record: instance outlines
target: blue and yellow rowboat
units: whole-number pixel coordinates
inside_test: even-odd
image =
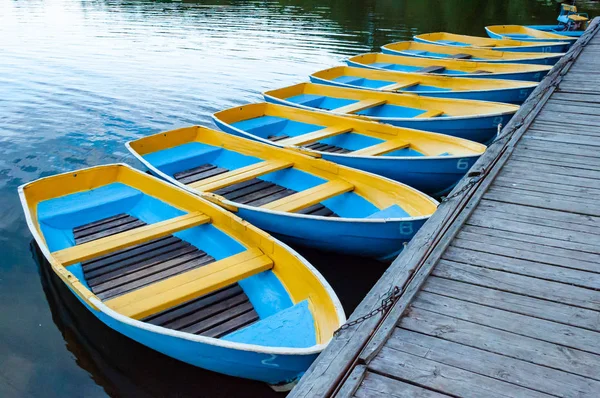
[[[535,43],[531,42],[507,39],[494,39],[490,38],[456,34],[444,32],[436,32],[425,34],[415,35],[414,40],[422,43],[461,47],[485,48],[498,51],[517,52],[526,52],[559,53],[563,53],[567,51],[570,45],[569,43],[557,41],[558,42]]]
[[[499,124],[505,125],[520,107],[514,105],[480,101],[423,97],[415,95],[382,92],[308,83],[303,83],[265,92],[264,97],[268,102],[312,110],[327,111],[341,115],[385,123],[396,126],[440,133],[485,144],[492,140],[496,135]]]
[[[490,38],[497,39],[511,39],[532,42],[543,43],[561,41],[569,43],[570,45],[574,44],[578,37],[573,37],[551,32],[546,32],[520,25],[495,25],[485,27],[486,32]]]
[[[429,74],[405,73],[344,66],[339,66],[313,73],[310,77],[311,82],[320,84],[351,88],[360,88],[394,93],[417,94],[422,96],[457,99],[466,99],[520,104],[524,102],[536,87],[538,83],[530,82],[495,79],[483,79],[459,78]]]
[[[19,187],[19,193],[29,228],[52,269],[87,308],[106,325],[134,340],[164,354],[193,365],[225,374],[277,384],[292,382],[302,375],[345,320],[344,312],[334,292],[321,275],[293,250],[234,215],[186,191],[124,165],[106,165],[40,179]]]
[[[437,202],[419,191],[391,180],[304,155],[296,151],[283,149],[202,127],[194,126],[149,136],[126,144],[130,151],[155,174],[178,186],[220,205],[260,228],[270,232],[287,242],[333,252],[386,259],[394,257],[436,209]]]
[[[453,59],[434,59],[417,57],[393,55],[380,53],[365,53],[350,58],[346,61],[349,66],[401,72],[424,73],[456,77],[485,78],[532,81],[540,82],[550,70],[552,66],[524,64],[495,63],[471,61],[465,61]]]
[[[459,47],[441,45],[410,41],[404,41],[382,45],[382,52],[385,54],[410,56],[414,57],[438,59],[458,59],[463,61],[497,63],[512,63],[527,64],[554,65],[565,53],[513,52],[497,51],[493,50],[469,47]]]
[[[442,195],[448,192],[465,173],[485,150],[485,146],[474,142],[445,135],[414,130],[321,112],[316,112],[268,103],[258,103],[233,108],[215,113],[213,117],[216,124],[228,133],[283,147],[287,147],[346,166],[378,174],[409,185],[423,192],[434,195]]]

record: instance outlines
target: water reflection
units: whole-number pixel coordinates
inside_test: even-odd
[[[18,185],[50,174],[110,162],[126,162],[139,166],[124,149],[123,142],[163,130],[194,124],[211,126],[210,113],[246,102],[260,100],[260,92],[306,80],[308,73],[338,64],[343,58],[361,52],[375,50],[384,43],[409,38],[414,34],[442,30],[483,36],[485,24],[508,23],[553,23],[556,16],[555,2],[547,0],[476,0],[452,1],[430,0],[331,0],[239,1],[59,0],[0,0],[0,211],[0,387],[0,396],[102,396],[112,393],[164,391],[160,385],[199,396],[213,379],[234,396],[236,381],[186,367],[132,343],[114,343],[121,339],[93,318],[82,323],[102,337],[93,344],[76,343],[87,334],[73,331],[73,321],[58,321],[61,333],[56,326],[46,300],[54,301],[40,289],[38,269],[29,252],[30,235],[15,191]],[[384,269],[370,261],[303,251],[325,275],[343,301],[346,311],[351,311]],[[577,1],[581,11],[599,14],[600,5],[591,1]],[[171,368],[178,369],[182,376],[165,377]],[[241,390],[254,388],[254,383],[240,382]],[[106,344],[109,354],[96,355]],[[114,355],[120,351],[127,353],[127,360]],[[140,373],[128,375],[129,367]],[[132,365],[155,364],[152,368]]]

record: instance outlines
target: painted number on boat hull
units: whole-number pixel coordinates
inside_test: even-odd
[[[413,224],[411,223],[403,223],[401,224],[400,225],[400,233],[403,235],[408,235],[412,236],[414,233]]]
[[[470,164],[468,160],[464,158],[460,159],[459,159],[457,163],[457,169],[462,171],[466,171],[470,168]]]

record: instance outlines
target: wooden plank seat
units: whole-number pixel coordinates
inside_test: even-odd
[[[278,140],[280,144],[287,145],[301,145],[327,138],[352,131],[352,127],[344,126],[332,126],[322,129],[309,133],[294,137],[290,137],[286,139]]]
[[[245,251],[225,258],[202,267],[198,267],[140,288],[105,301],[106,305],[125,316],[137,319],[143,319],[168,309],[172,309],[190,301],[216,291],[251,276],[268,270],[273,267],[273,261],[258,248],[250,248]]]
[[[438,110],[429,110],[415,117],[418,118],[431,118],[440,116],[444,114],[444,111]]]
[[[471,73],[474,74],[485,74],[492,73],[492,72],[484,70],[477,70]]]
[[[455,55],[450,56],[450,58],[455,59],[471,59],[472,57],[472,55],[471,54],[459,53],[457,54],[453,54]]]
[[[258,321],[259,317],[248,297],[240,286],[236,283],[226,287],[158,313],[143,319],[143,321],[159,326],[175,330],[210,337],[219,338]]]
[[[175,179],[184,184],[188,184],[211,177],[228,172],[229,170],[225,168],[219,167],[208,163],[181,172],[175,173],[174,176]]]
[[[430,66],[414,71],[417,73],[441,73],[445,71],[446,69],[446,67],[442,66]]]
[[[303,148],[311,149],[311,150],[323,152],[338,153],[342,154],[352,152],[352,151],[338,146],[326,144],[324,144],[320,142],[316,142],[311,144],[303,146]]]
[[[354,113],[370,108],[378,106],[385,104],[387,100],[370,99],[366,99],[361,101],[337,108],[331,110],[331,112],[338,113]]]
[[[269,140],[275,142],[286,139],[290,138],[290,136],[283,134],[281,135],[271,135],[266,138]]]
[[[319,203],[334,196],[354,190],[354,185],[342,180],[334,180],[316,186],[270,203],[263,206],[263,208],[279,211],[294,212],[301,210]]]
[[[416,81],[418,82],[409,82],[411,83],[402,82],[394,83],[380,88],[381,91],[392,91],[390,92],[396,91],[414,86],[420,84],[420,82]]]
[[[96,233],[87,237],[94,236],[94,240],[90,240],[65,249],[53,252],[52,255],[58,262],[65,266],[88,260],[129,247],[144,243],[149,241],[170,235],[175,232],[194,227],[211,221],[210,217],[200,212],[194,212],[169,219],[153,224],[140,226],[126,231],[118,231],[120,228],[113,228],[113,224],[108,224],[109,228],[103,233]]]
[[[354,151],[353,154],[359,156],[375,156],[410,147],[410,143],[400,139],[393,139],[358,150]]]
[[[189,186],[199,191],[210,192],[226,187],[233,184],[247,181],[263,175],[267,174],[287,168],[293,167],[293,162],[291,162],[280,160],[267,160],[236,169],[197,181],[189,184]]]

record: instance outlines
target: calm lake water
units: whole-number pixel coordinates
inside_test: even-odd
[[[408,39],[414,34],[438,31],[484,35],[484,25],[505,23],[526,24],[551,24],[557,13],[554,1],[517,0],[469,1],[428,0],[280,1],[150,1],[0,0],[0,256],[0,397],[43,396],[270,396],[276,394],[260,383],[230,378],[188,366],[151,351],[113,332],[86,312],[36,257],[15,189],[21,184],[51,174],[109,162],[124,162],[140,167],[124,148],[124,142],[156,132],[193,124],[212,126],[210,116],[213,112],[239,104],[260,100],[262,91],[301,82],[312,72],[335,65],[350,55],[373,50],[388,42]],[[386,267],[373,261],[348,258],[300,250],[329,279],[349,314]],[[600,7],[593,2],[577,2],[581,10],[598,16]]]

